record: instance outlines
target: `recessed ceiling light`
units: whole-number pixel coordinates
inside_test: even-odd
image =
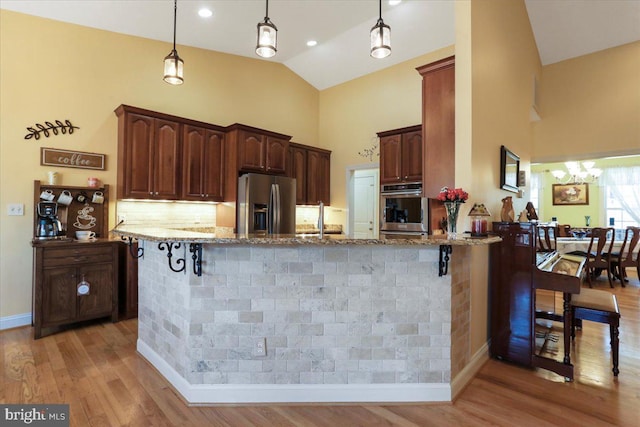
[[[316,46],[317,45],[317,41],[315,40],[310,40],[306,42],[306,45],[310,47]]]
[[[402,0],[389,0],[388,3],[390,6],[394,6],[400,4]]]
[[[205,8],[201,8],[198,12],[198,14],[200,17],[207,18],[212,16],[213,14],[213,12],[209,9]]]

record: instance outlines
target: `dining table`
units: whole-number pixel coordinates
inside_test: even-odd
[[[589,248],[590,238],[560,237],[556,239],[557,246],[557,250],[559,254],[564,254],[572,252],[577,251],[587,252]],[[622,240],[614,240],[612,251],[614,253],[619,253],[623,242]],[[608,241],[605,246],[607,249],[610,243],[610,242]],[[594,250],[596,245],[594,244]]]

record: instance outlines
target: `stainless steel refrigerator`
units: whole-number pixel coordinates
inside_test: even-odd
[[[236,216],[237,234],[295,234],[296,179],[292,178],[251,173],[239,176]]]

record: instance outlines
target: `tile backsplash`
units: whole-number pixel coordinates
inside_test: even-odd
[[[157,225],[161,224],[188,227],[200,226],[213,227],[217,226],[216,221],[217,203],[189,202],[145,201],[125,201],[117,201],[116,211],[118,223],[123,218],[126,224],[140,224]],[[318,206],[296,206],[296,224],[316,225],[318,221],[319,210]],[[333,224],[342,225],[343,229],[346,225],[346,210],[325,206],[325,224]]]
[[[118,222],[124,218],[125,224],[167,224],[181,226],[196,226],[200,224],[203,226],[216,226],[216,203],[165,202],[145,201],[118,201],[116,208]]]

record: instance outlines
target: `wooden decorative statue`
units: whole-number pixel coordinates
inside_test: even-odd
[[[504,197],[502,200],[503,205],[501,211],[501,222],[514,222],[515,216],[515,212],[513,207],[512,198],[511,196]]]
[[[527,216],[528,220],[530,221],[534,220],[538,220],[538,217],[535,208],[532,203],[533,202],[528,202],[526,206]]]

